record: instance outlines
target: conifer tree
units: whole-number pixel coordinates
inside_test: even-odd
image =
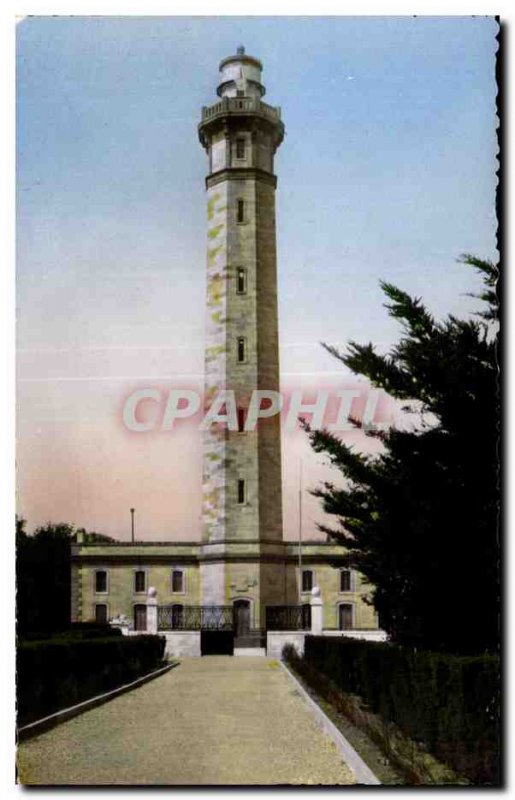
[[[378,353],[372,344],[349,343],[344,353],[324,344],[327,350],[347,367],[401,402],[403,410],[417,425],[391,428],[386,432],[367,432],[383,441],[379,455],[361,454],[327,431],[307,429],[314,451],[327,454],[346,479],[343,486],[327,482],[312,492],[322,500],[324,510],[338,519],[336,525],[319,527],[346,548],[348,562],[372,583],[371,599],[379,615],[380,624],[396,643],[452,652],[471,653],[497,650],[499,639],[499,478],[498,469],[500,413],[496,325],[499,303],[496,294],[497,266],[468,255],[460,260],[481,272],[485,288],[478,297],[487,305],[473,319],[461,320],[451,315],[441,322],[435,320],[419,298],[413,298],[390,283],[382,283],[390,316],[400,321],[403,330],[399,341],[386,356]]]
[[[19,636],[44,632],[64,630],[70,627],[71,599],[71,545],[78,533],[70,523],[49,523],[39,527],[30,535],[26,529],[26,521],[22,518],[16,517],[16,547],[17,631]],[[85,543],[106,543],[114,541],[110,536],[78,529],[85,533]]]

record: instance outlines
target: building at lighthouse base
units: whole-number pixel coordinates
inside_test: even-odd
[[[231,632],[237,645],[239,639],[251,646],[270,629],[311,630],[311,600],[314,587],[320,589],[322,629],[326,632],[345,632],[358,635],[379,633],[378,618],[369,600],[371,587],[359,573],[345,566],[344,551],[340,545],[318,541],[304,541],[299,564],[299,543],[270,541],[170,542],[138,542],[86,543],[80,533],[72,548],[72,620],[76,622],[106,622],[123,619],[129,631],[148,631],[147,606],[149,588],[154,587],[157,606],[157,631],[208,629]]]

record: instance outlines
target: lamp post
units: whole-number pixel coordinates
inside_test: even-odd
[[[132,508],[130,509],[131,515],[131,540],[133,544],[134,542],[134,514],[135,510],[136,509]]]
[[[299,605],[302,605],[302,502],[303,480],[303,463],[301,458],[299,466],[299,520],[298,543],[298,558],[299,580]]]

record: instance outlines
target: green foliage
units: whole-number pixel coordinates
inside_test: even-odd
[[[121,630],[108,624],[99,624],[95,622],[81,622],[79,623],[72,623],[69,628],[58,631],[41,631],[27,632],[23,634],[23,642],[32,641],[42,641],[48,639],[60,639],[64,638],[71,640],[117,637],[124,635]]]
[[[494,321],[498,320],[500,305],[497,293],[497,286],[499,274],[498,267],[490,261],[483,261],[469,254],[465,254],[461,258],[462,263],[466,264],[473,267],[482,274],[485,284],[485,288],[480,295],[470,294],[469,296],[478,298],[488,305],[487,311],[477,312],[479,316],[488,321]]]
[[[327,482],[312,493],[322,499],[324,510],[337,518],[337,526],[320,528],[347,548],[347,561],[373,584],[372,600],[380,618],[380,624],[396,642],[440,650],[469,653],[497,650],[499,641],[498,446],[500,424],[496,341],[491,323],[497,308],[493,286],[497,271],[492,264],[467,256],[465,262],[483,273],[488,290],[480,296],[489,305],[481,320],[459,320],[452,316],[437,323],[418,298],[413,298],[390,284],[383,283],[389,314],[403,325],[401,339],[388,355],[379,355],[371,344],[349,343],[346,354],[328,346],[327,350],[355,373],[366,376],[375,387],[402,401],[407,415],[416,423],[409,428],[367,433],[382,440],[382,453],[374,456],[358,453],[326,430],[312,431],[306,425],[314,451],[326,453],[347,480],[343,487]]]
[[[17,630],[19,635],[37,632],[50,632],[69,628],[70,622],[71,594],[71,544],[75,540],[76,532],[72,525],[65,523],[49,523],[36,529],[32,535],[27,533],[25,520],[16,517],[16,572],[17,594]],[[86,541],[114,541],[108,537],[95,533],[86,534]]]
[[[325,676],[333,680],[344,693],[360,696],[370,711],[380,714],[384,720],[395,723],[406,734],[474,783],[498,785],[500,780],[499,751],[500,725],[499,685],[500,659],[492,655],[474,656],[456,656],[384,644],[330,637],[306,636],[304,660]]]
[[[48,524],[35,530],[33,535],[27,534],[24,526],[17,529],[16,554],[17,600],[17,624],[18,632],[59,629],[67,627],[70,621],[70,548],[73,537],[73,526],[64,523]]]
[[[74,635],[63,636],[52,639],[19,643],[17,650],[17,683],[18,725],[21,726],[59,710],[69,707],[84,700],[115,688],[157,668],[163,660],[165,644],[164,636],[139,635],[132,637],[110,635],[104,638],[78,638]]]

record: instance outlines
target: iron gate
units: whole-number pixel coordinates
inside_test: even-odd
[[[185,630],[232,631],[234,627],[234,614],[232,605],[222,606],[182,606],[175,605],[158,606],[158,630]]]

